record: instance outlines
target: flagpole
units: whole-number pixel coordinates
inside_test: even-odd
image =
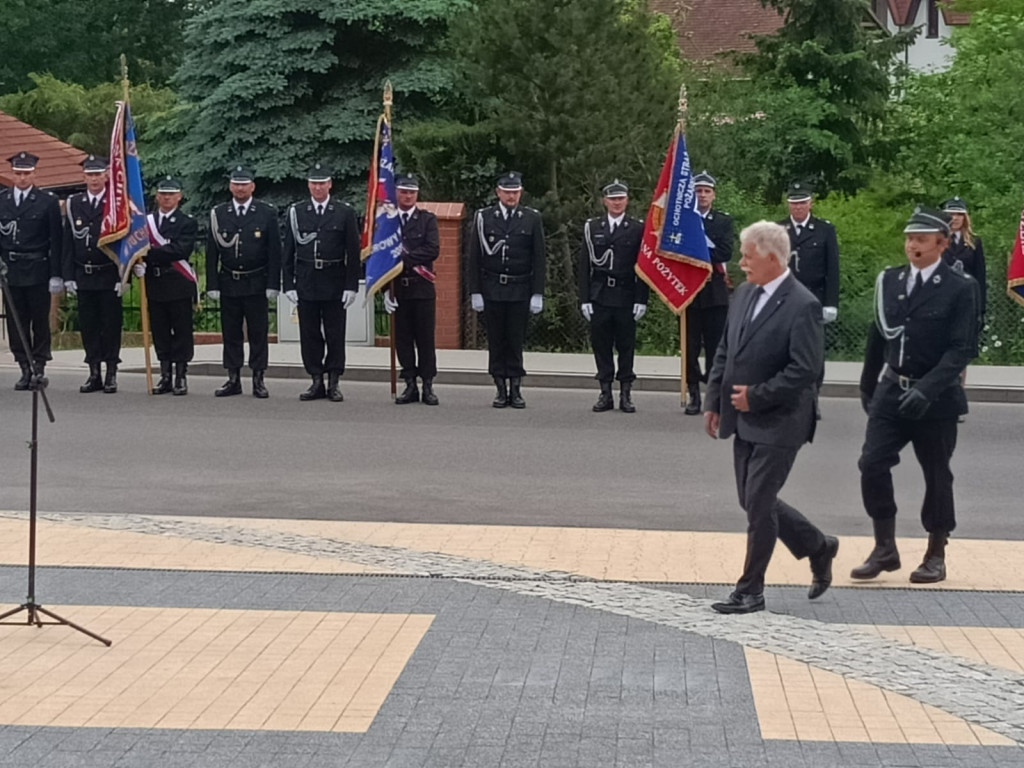
[[[388,314],[389,330],[390,365],[390,389],[392,400],[397,396],[397,378],[394,313]],[[385,84],[383,96],[383,104],[385,120],[388,124],[390,131],[391,117],[391,110],[393,102],[393,89],[389,79]],[[393,280],[387,288],[393,297],[394,285]],[[394,135],[392,131],[392,143]]]
[[[687,376],[687,328],[686,307],[679,313],[679,323],[680,339],[679,343],[680,355],[680,406],[685,407],[688,387]],[[685,133],[686,121],[688,109],[686,83],[682,83],[680,90],[677,112],[677,128],[681,133]]]
[[[140,298],[140,315],[143,340],[147,394],[153,394],[153,385],[152,364],[150,346],[150,330],[146,276],[139,278]],[[127,67],[126,56],[122,53],[120,58],[122,78],[123,99],[127,107],[130,100],[130,86]]]

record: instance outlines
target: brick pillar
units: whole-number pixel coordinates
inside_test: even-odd
[[[436,214],[438,220],[440,247],[440,254],[434,265],[436,277],[436,348],[441,349],[459,349],[462,345],[461,321],[462,287],[461,252],[462,223],[465,215],[465,206],[461,203],[429,202],[417,202],[418,207]]]

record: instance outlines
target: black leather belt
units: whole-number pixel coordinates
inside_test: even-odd
[[[486,274],[497,279],[497,281],[500,285],[515,284],[527,282],[532,279],[532,275],[512,275],[504,273],[495,273],[488,270],[484,270]]]
[[[221,269],[220,272],[223,275],[230,275],[231,278],[235,280],[239,280],[245,277],[263,272],[266,270],[265,265],[257,268],[249,270],[233,270]]]
[[[21,261],[37,261],[47,258],[47,251],[25,252],[9,251],[7,254],[7,258],[9,262]]]
[[[326,266],[343,263],[344,259],[334,259],[330,260],[320,259],[297,259],[300,261],[307,263],[311,263],[314,265],[314,269],[321,270]]]
[[[110,261],[100,264],[82,263],[76,263],[76,265],[84,270],[85,274],[89,275],[107,268],[116,266]]]
[[[921,380],[901,375],[886,367],[882,377],[896,384],[905,391],[911,388]]]

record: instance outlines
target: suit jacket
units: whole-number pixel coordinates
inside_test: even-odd
[[[433,272],[433,265],[439,255],[439,233],[436,215],[416,207],[407,222],[402,226],[403,262],[403,270],[400,276],[393,281],[396,299],[431,299],[436,297],[435,283],[416,272],[417,266]]]
[[[732,259],[734,244],[734,223],[730,214],[711,209],[703,219],[705,234],[715,245],[709,250],[713,269],[710,278],[689,307],[697,309],[705,309],[715,307],[727,307],[729,303],[729,291],[726,281],[725,265]]]
[[[120,278],[120,270],[113,260],[97,246],[103,217],[103,201],[95,208],[89,201],[87,193],[77,193],[68,197],[65,204],[65,224],[63,231],[62,275],[65,281],[75,281],[79,291],[113,291]]]
[[[788,217],[778,223],[786,228],[790,237],[791,255],[789,266],[796,278],[811,291],[823,306],[839,307],[839,254],[835,228],[829,221],[811,216],[798,237],[795,232],[792,220]]]
[[[237,217],[233,201],[216,206],[211,213],[211,223],[206,242],[207,290],[221,290],[222,295],[230,297],[256,295],[271,289],[279,290],[281,282],[281,257],[282,249],[276,208],[255,199],[250,201],[244,217]]]
[[[720,414],[719,436],[725,438],[734,434],[748,442],[796,448],[812,439],[816,423],[817,378],[822,368],[824,355],[821,303],[791,274],[781,284],[743,333],[742,327],[756,293],[756,286],[746,282],[737,288],[709,377],[705,409]],[[738,412],[730,403],[734,385],[748,385],[749,412]]]
[[[302,300],[315,301],[340,301],[345,290],[357,292],[361,270],[360,251],[360,235],[355,213],[350,205],[332,197],[328,199],[323,215],[317,215],[311,198],[291,205],[285,225],[283,269],[285,291],[295,289]]]
[[[578,258],[579,269],[578,280],[580,303],[594,303],[609,307],[631,307],[635,304],[648,304],[649,286],[637,278],[635,268],[643,233],[643,221],[626,215],[613,233],[609,231],[608,215],[603,215],[587,221]]]
[[[987,305],[987,282],[985,258],[981,237],[974,236],[975,243],[973,249],[962,241],[958,243],[951,242],[943,254],[943,260],[952,267],[959,261],[964,272],[974,278],[978,287],[978,311],[980,319],[985,317]]]
[[[172,266],[176,261],[189,262],[194,250],[197,237],[198,225],[194,218],[177,209],[162,221],[159,210],[153,213],[160,234],[170,242],[163,246],[151,246],[145,258],[147,266],[146,278],[148,297],[150,301],[163,302],[195,298],[197,285]]]
[[[24,287],[47,283],[51,277],[60,277],[62,273],[62,250],[63,244],[61,211],[58,199],[53,193],[33,187],[19,206],[14,205],[14,188],[0,191],[0,258],[8,267],[8,281],[11,286]]]
[[[543,227],[539,211],[521,205],[511,211],[507,220],[503,216],[501,206],[495,205],[476,211],[469,239],[468,277],[470,293],[482,294],[486,301],[526,301],[533,295],[543,295],[546,276],[546,255]]]

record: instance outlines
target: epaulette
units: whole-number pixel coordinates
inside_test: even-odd
[[[56,197],[55,193],[49,190],[44,190],[47,195],[51,197]]]
[[[536,209],[528,206],[521,206],[524,208],[529,211],[531,211],[538,214],[538,216],[540,212]]]

